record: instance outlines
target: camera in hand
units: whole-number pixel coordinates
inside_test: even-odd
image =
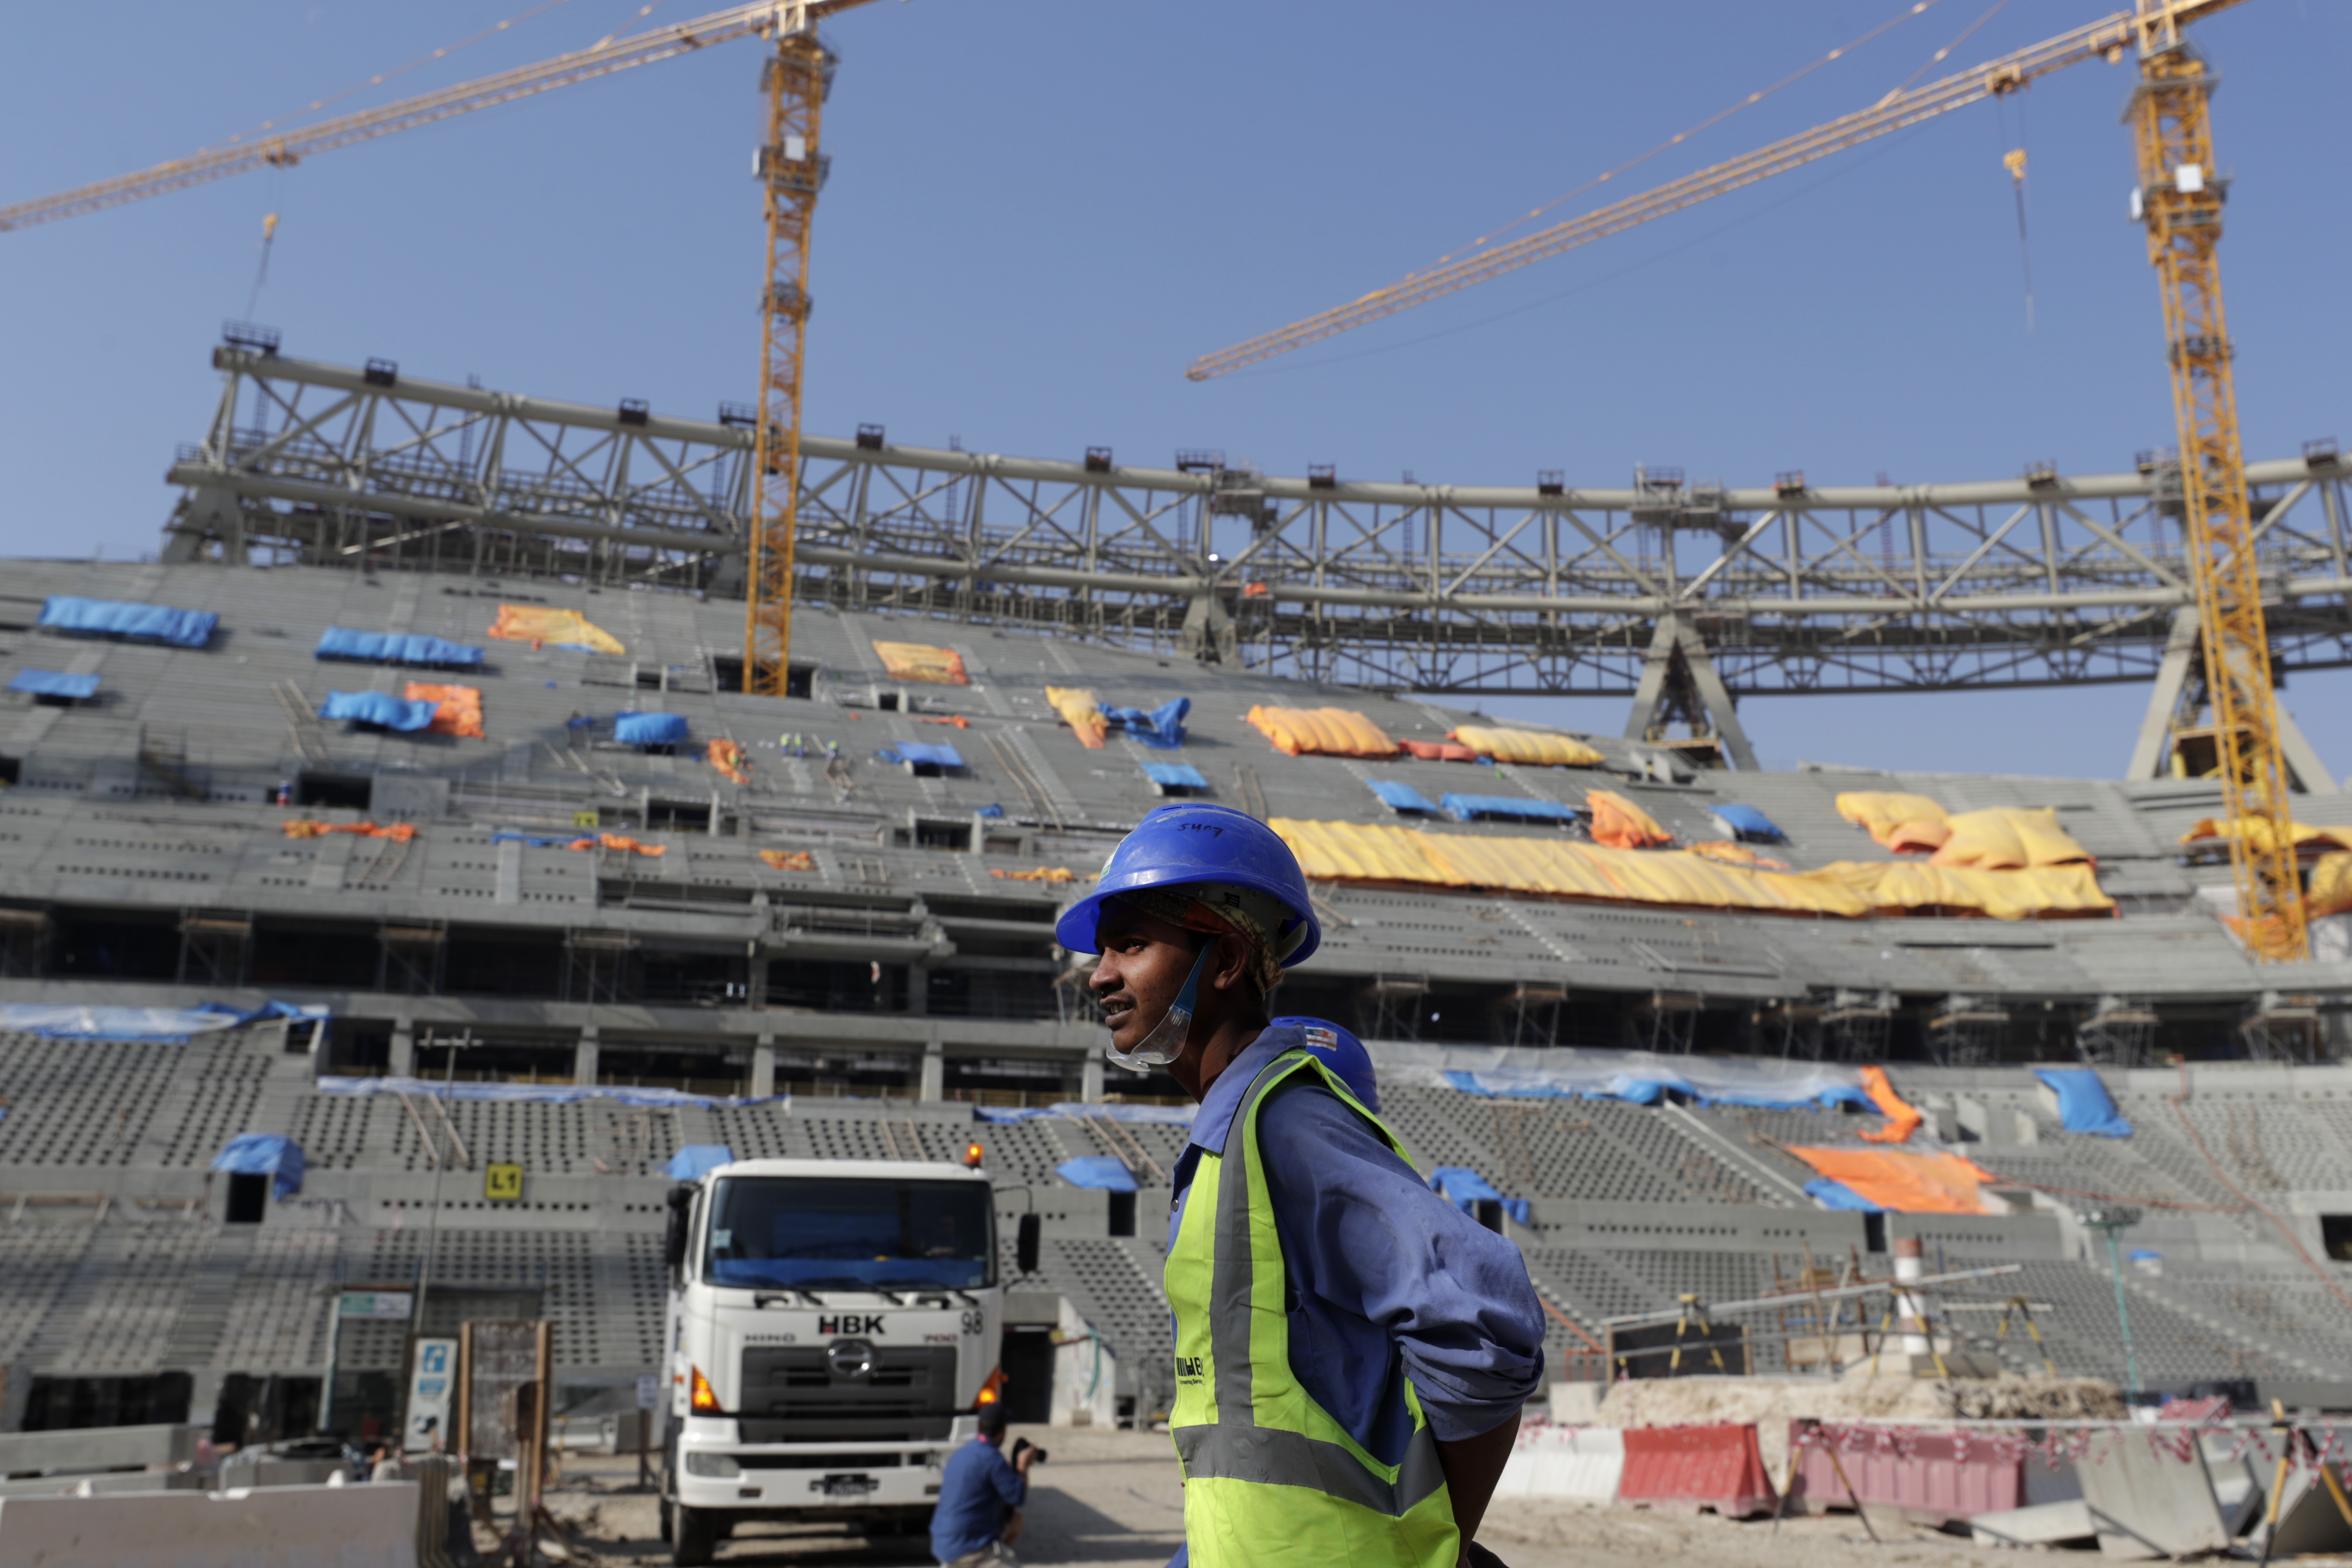
[[[1024,1452],[1034,1449],[1035,1457],[1032,1462],[1035,1464],[1045,1463],[1049,1457],[1048,1451],[1029,1442],[1025,1437],[1016,1437],[1012,1457],[1017,1462]]]

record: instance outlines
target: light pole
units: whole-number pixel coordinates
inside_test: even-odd
[[[2075,1218],[2085,1229],[2100,1231],[2105,1235],[2113,1275],[2116,1310],[2123,1341],[2129,1389],[2136,1395],[2142,1388],[2131,1336],[2119,1242],[2120,1233],[2139,1222],[2143,1216],[2140,1208],[2116,1205],[2076,1211]]]

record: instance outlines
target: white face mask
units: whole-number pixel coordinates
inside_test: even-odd
[[[1161,1021],[1130,1051],[1121,1052],[1114,1043],[1106,1046],[1106,1058],[1116,1065],[1139,1074],[1172,1062],[1181,1054],[1197,1005],[1198,983],[1209,959],[1221,944],[1213,938],[1202,949],[1184,984]]]

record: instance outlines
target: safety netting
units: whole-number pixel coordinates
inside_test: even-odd
[[[427,728],[434,732],[468,738],[484,738],[482,695],[479,688],[465,685],[410,682],[405,683],[402,696],[405,701],[432,703],[435,713]]]
[[[484,649],[423,634],[380,633],[330,626],[322,635],[315,650],[315,658],[435,667],[472,668],[483,664]]]
[[[1047,686],[1045,692],[1047,702],[1069,727],[1083,745],[1089,749],[1102,749],[1106,742],[1108,725],[1092,689]]]
[[[578,610],[501,604],[487,635],[493,638],[572,648],[613,656],[625,655],[626,646],[587,620]]]
[[[370,690],[356,692],[329,691],[318,712],[320,720],[351,721],[400,732],[417,732],[431,728],[439,709],[436,702],[396,698],[387,693]]]
[[[106,635],[191,648],[205,647],[219,619],[215,613],[131,602],[110,601],[68,595],[54,595],[47,598],[37,624],[50,629]]]
[[[1721,863],[1687,850],[1627,850],[1552,837],[1486,837],[1426,832],[1401,826],[1276,818],[1269,821],[1312,879],[1496,889],[1590,900],[1858,918],[1881,913],[1934,910],[2011,919],[2113,912],[2114,903],[2099,889],[2093,867],[2074,865],[2011,871],[1981,871],[1898,862],[1839,862],[1811,872],[1781,872]]]
[[[1398,744],[1361,712],[1329,707],[1311,710],[1261,706],[1251,707],[1245,720],[1266,735],[1275,748],[1293,756],[1317,754],[1375,758],[1393,757]]]
[[[16,672],[6,688],[13,692],[72,700],[86,700],[95,696],[100,686],[100,677],[95,673],[67,672],[26,668]]]
[[[1448,739],[1497,763],[1579,767],[1599,767],[1605,760],[1601,752],[1570,736],[1514,729],[1464,725],[1454,730]]]
[[[926,645],[877,640],[871,646],[882,661],[886,671],[893,679],[937,684],[969,685],[969,680],[961,657],[950,649]]]

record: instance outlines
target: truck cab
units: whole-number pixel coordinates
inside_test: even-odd
[[[982,1171],[937,1163],[751,1159],[721,1165],[671,1191],[665,1247],[670,1278],[667,1349],[669,1405],[663,1451],[660,1521],[678,1565],[711,1563],[716,1545],[745,1520],[837,1521],[885,1534],[927,1530],[950,1452],[975,1431],[978,1410],[999,1398],[1003,1308],[992,1187]]]

